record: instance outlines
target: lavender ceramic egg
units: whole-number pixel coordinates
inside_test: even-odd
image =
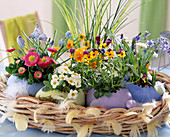
[[[122,89],[120,89],[115,93],[111,93],[109,97],[106,97],[105,95],[97,99],[94,96],[94,92],[96,92],[96,90],[92,89],[89,91],[88,90],[87,97],[87,105],[90,106],[99,106],[104,107],[109,109],[114,108],[128,108],[126,107],[130,108],[138,106],[138,104],[134,101],[132,101],[130,102],[127,101],[132,100],[132,97],[129,91],[126,89],[120,88]],[[127,102],[129,103],[128,104],[128,106],[126,106]],[[132,106],[131,103],[131,102],[132,102]]]
[[[29,82],[26,82],[26,88],[27,90],[29,95],[31,95],[35,96],[35,95],[44,85],[42,82],[38,83],[34,83],[31,85],[27,83]],[[8,78],[7,83],[8,87],[9,86],[14,83],[23,82],[24,84],[26,80],[24,79],[22,80],[13,75],[12,75]]]

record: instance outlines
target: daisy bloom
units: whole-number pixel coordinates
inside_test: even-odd
[[[60,84],[58,80],[54,79],[52,81],[51,79],[51,84],[53,88],[55,88]]]
[[[51,52],[57,53],[57,50],[54,48],[48,48],[47,50]]]
[[[112,58],[114,54],[114,51],[110,49],[109,49],[104,53],[108,56],[106,57]]]
[[[66,78],[66,76],[65,75],[61,75],[59,76],[60,80],[65,80]]]
[[[26,51],[31,52],[36,51],[36,49],[29,49]]]
[[[73,45],[73,41],[69,39],[67,43],[67,48],[70,49],[71,47],[75,47]]]
[[[68,93],[68,98],[70,99],[74,98],[72,99],[76,99],[78,96],[78,91],[76,90],[73,91],[71,88],[69,95]]]
[[[20,60],[16,60],[15,63],[18,64],[20,63]]]
[[[25,56],[23,56],[22,55],[21,60],[25,60]]]
[[[67,66],[61,66],[57,68],[58,73],[63,74],[68,72],[66,71],[68,67],[66,69],[65,67]],[[64,68],[65,68],[65,69],[64,70]]]
[[[38,79],[40,79],[42,76],[42,72],[38,71],[37,70],[34,74],[34,77]]]
[[[44,57],[39,59],[38,64],[40,67],[45,68],[46,68],[51,64],[52,60],[50,57],[46,56],[44,56]]]
[[[17,49],[14,48],[10,49],[6,49],[7,52],[12,52],[16,50]]]
[[[79,39],[77,40],[82,41],[85,39],[85,35],[81,33],[80,35],[79,33]]]
[[[39,54],[35,52],[32,52],[28,53],[25,57],[25,65],[27,66],[31,66],[29,67],[34,66],[35,66],[40,58]]]
[[[88,49],[90,47],[89,42],[89,40],[83,42],[83,46],[86,46]]]
[[[68,78],[66,79],[68,83],[72,85],[73,87],[75,84],[75,80],[74,82],[73,78],[69,77],[71,78]]]
[[[79,81],[75,81],[75,84],[76,88],[80,88],[81,86],[81,80]]]
[[[52,59],[52,61],[55,65],[59,64],[54,60],[56,59]]]
[[[56,75],[52,75],[52,79],[58,80],[59,79],[57,75],[55,74]]]
[[[24,67],[20,67],[18,70],[19,75],[20,74],[24,74],[26,70]]]

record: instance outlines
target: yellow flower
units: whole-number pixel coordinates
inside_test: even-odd
[[[83,42],[83,46],[86,46],[88,49],[90,47],[89,42],[89,40]]]
[[[90,54],[88,54],[90,55],[86,54],[82,57],[85,57],[83,58],[89,61],[93,59],[92,58]]]
[[[67,45],[67,48],[70,49],[71,47],[75,47],[73,45],[73,40],[72,42],[69,38]]]
[[[74,58],[74,54],[73,56],[70,52],[70,57],[71,59]]]
[[[118,53],[118,56],[123,57],[125,57],[126,56],[125,51],[121,51],[119,55]]]
[[[53,48],[56,49],[58,51],[60,48],[60,46],[55,47]],[[55,53],[56,52],[52,52],[53,57]]]
[[[100,46],[99,49],[102,49],[107,47],[107,43],[100,42]]]
[[[60,48],[60,46],[55,47],[53,48],[56,49],[58,51]]]
[[[106,56],[112,58],[114,54],[114,51],[110,49],[108,50],[107,50],[105,54],[108,55]]]
[[[82,41],[85,39],[85,35],[81,33],[80,35],[79,33],[79,39],[77,40]]]
[[[96,58],[98,54],[98,51],[96,49],[95,51],[91,51],[90,54],[90,55],[92,58]]]
[[[107,43],[103,43],[103,47],[105,48],[108,47]]]

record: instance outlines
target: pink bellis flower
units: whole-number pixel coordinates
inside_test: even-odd
[[[42,76],[42,72],[38,71],[37,70],[34,74],[34,77],[38,79],[40,79]]]
[[[46,68],[51,64],[52,60],[50,57],[46,56],[44,57],[39,59],[38,64],[40,67],[45,68]]]
[[[38,62],[38,61],[40,58],[39,54],[34,52],[32,52],[28,53],[25,57],[25,65],[30,67],[35,66]]]
[[[20,67],[18,70],[19,75],[20,74],[24,74],[26,70],[24,67]]]

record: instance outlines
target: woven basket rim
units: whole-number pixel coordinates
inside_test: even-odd
[[[49,119],[54,122],[56,127],[55,132],[64,133],[69,134],[76,133],[76,131],[71,124],[72,123],[75,123],[81,125],[81,126],[86,125],[90,125],[92,124],[94,126],[93,131],[93,133],[104,134],[117,134],[113,131],[108,131],[108,129],[102,124],[108,121],[112,120],[118,124],[121,124],[122,128],[122,130],[120,134],[130,134],[131,130],[130,128],[134,125],[141,125],[142,127],[143,128],[139,128],[140,132],[146,131],[147,129],[147,123],[142,118],[137,115],[131,114],[133,115],[127,115],[129,116],[124,115],[130,112],[137,112],[139,115],[143,113],[143,107],[137,107],[129,109],[121,108],[116,108],[108,109],[100,106],[86,107],[75,105],[70,106],[68,110],[62,110],[62,113],[59,109],[59,104],[57,104],[53,102],[46,101],[42,101],[36,98],[35,97],[22,95],[23,96],[18,96],[15,101],[17,102],[17,104],[14,109],[15,112],[19,114],[23,114],[29,117],[30,123],[29,121],[29,126],[30,128],[34,128],[43,129],[41,128],[43,127],[39,126],[40,122],[36,123],[35,124],[34,119],[33,117],[36,110],[41,108],[44,107],[49,107],[47,111],[42,112],[41,114],[37,114],[37,119],[41,120],[42,118]],[[152,110],[151,114],[153,117],[151,118],[151,122],[155,121],[159,121],[161,126],[162,125],[164,124],[163,120],[164,116],[168,114],[169,113],[169,109],[167,105],[163,103],[162,99],[161,101],[157,101],[157,107]],[[167,89],[170,94],[170,76],[164,73],[160,72],[156,72],[157,76],[157,80],[164,82]],[[78,115],[77,115],[72,118],[72,122],[68,123],[64,122],[67,116],[71,111],[75,111],[75,109],[79,111]],[[86,114],[85,111],[91,108],[94,108],[100,110],[101,112],[99,116],[96,116],[92,114]],[[6,98],[4,95],[2,91],[0,91],[0,102],[3,101],[9,102],[13,100],[12,99]],[[6,106],[0,105],[4,107],[4,111],[1,107],[0,110],[2,113],[6,113]],[[150,74],[154,70],[149,70]],[[28,107],[24,109],[24,105]],[[8,119],[12,119],[11,117]],[[59,123],[57,122],[60,121]]]

